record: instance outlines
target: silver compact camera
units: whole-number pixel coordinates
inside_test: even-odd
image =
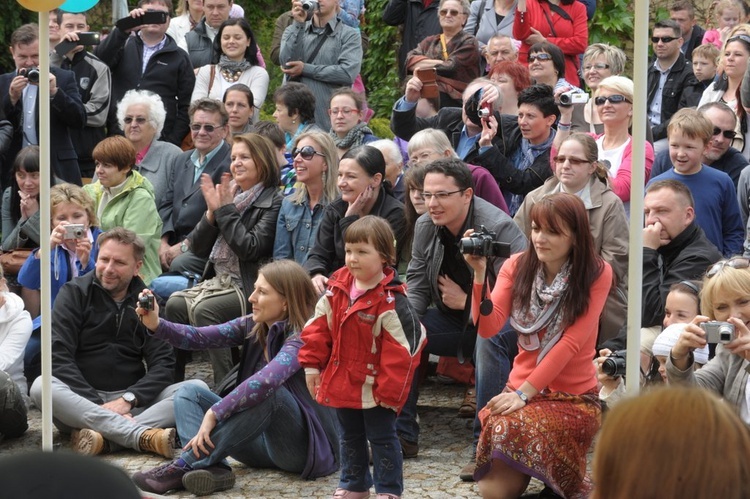
[[[571,91],[560,94],[559,100],[560,106],[570,106],[581,103],[586,103],[589,99],[588,93],[580,92]]]
[[[82,224],[69,224],[65,226],[64,240],[83,239],[86,234],[86,227]]]
[[[315,0],[303,0],[302,2],[302,6],[303,10],[308,11],[312,11],[319,10],[319,5],[317,1]]]
[[[720,343],[727,343],[733,340],[735,336],[735,327],[732,323],[717,321],[709,321],[700,324],[701,330],[702,328],[706,335],[706,341],[713,344]]]

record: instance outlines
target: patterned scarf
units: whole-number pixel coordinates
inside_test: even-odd
[[[248,61],[244,59],[241,61],[235,61],[230,59],[225,55],[221,55],[218,65],[222,70],[226,70],[231,73],[241,73],[248,69],[252,68],[252,64]]]
[[[330,131],[330,135],[333,139],[337,147],[341,149],[349,149],[355,146],[361,145],[365,134],[373,134],[366,123],[359,123],[351,129],[344,138],[339,139],[334,131]]]
[[[563,318],[559,309],[563,294],[567,291],[570,274],[570,264],[567,260],[553,281],[549,286],[545,284],[544,271],[541,267],[534,281],[528,308],[514,307],[510,322],[519,334],[518,343],[524,350],[531,351],[541,349],[537,357],[537,365],[559,340],[563,333],[562,322]],[[539,333],[546,328],[546,332],[540,343]]]
[[[226,241],[222,233],[219,233],[208,259],[214,264],[216,275],[228,274],[236,284],[242,286],[242,281],[240,273],[239,257],[231,248]],[[255,202],[263,190],[263,184],[258,184],[246,191],[241,191],[232,181],[232,190],[237,189],[238,193],[234,196],[234,203],[241,215]]]

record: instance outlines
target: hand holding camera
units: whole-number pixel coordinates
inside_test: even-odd
[[[152,292],[148,289],[144,289],[139,295],[136,310],[142,322],[149,330],[154,331],[158,328],[159,322],[159,307]]]

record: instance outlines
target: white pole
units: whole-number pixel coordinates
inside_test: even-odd
[[[646,132],[644,125],[647,120],[647,83],[649,28],[649,0],[635,0],[634,35],[634,65],[633,78],[635,90],[634,94],[633,135],[632,139],[633,157],[631,185],[629,266],[628,275],[628,321],[626,375],[627,394],[633,396],[639,394],[640,372],[640,333],[642,306],[643,224],[643,209],[645,158],[645,144]]]
[[[51,233],[49,204],[51,171],[50,156],[50,112],[49,67],[50,63],[49,50],[49,39],[48,12],[39,12],[39,48],[40,74],[38,100],[39,106],[39,125],[38,136],[40,148],[40,238],[41,302],[41,340],[42,402],[42,450],[52,451],[53,446],[51,378],[51,280],[50,251],[47,242]]]

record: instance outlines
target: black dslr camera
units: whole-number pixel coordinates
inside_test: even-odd
[[[18,74],[27,78],[30,83],[35,84],[39,84],[40,73],[38,67],[32,67],[28,68],[23,68],[19,69]]]
[[[626,350],[618,350],[612,353],[602,362],[601,368],[603,373],[611,377],[621,377],[626,375]]]
[[[511,256],[510,245],[511,244],[495,241],[496,234],[488,230],[481,224],[479,230],[475,232],[470,236],[461,239],[459,243],[460,251],[465,254],[488,257],[498,257],[507,258]]]

